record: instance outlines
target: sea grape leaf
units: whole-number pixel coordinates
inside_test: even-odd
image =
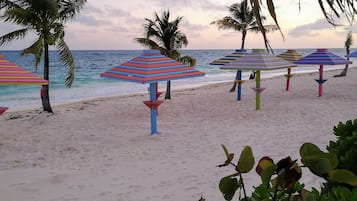
[[[245,146],[242,151],[239,158],[238,163],[236,167],[236,170],[241,173],[246,173],[250,171],[254,166],[254,158],[251,147],[249,146]]]
[[[258,175],[261,175],[262,171],[268,167],[274,164],[273,160],[269,157],[265,156],[260,159],[256,168],[256,171]]]
[[[273,164],[271,164],[271,165],[265,168],[262,172],[260,176],[262,181],[262,184],[267,187],[270,182],[272,176],[275,172],[277,168],[277,165]]]
[[[357,176],[352,172],[348,170],[342,169],[337,169],[329,172],[328,177],[329,180],[333,181],[350,185],[354,187],[357,187]]]
[[[233,197],[236,191],[239,187],[238,179],[229,177],[224,177],[220,180],[219,187],[219,188],[223,195],[226,200],[232,200]]]

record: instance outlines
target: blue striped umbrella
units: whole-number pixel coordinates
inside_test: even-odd
[[[148,106],[151,110],[151,134],[157,133],[156,117],[157,113],[157,108],[163,102],[157,100],[157,82],[162,81],[190,78],[204,76],[204,73],[190,67],[177,61],[163,55],[161,55],[159,50],[143,50],[143,54],[128,61],[105,72],[101,73],[101,77],[111,78],[116,79],[133,82],[142,83],[142,84],[149,83],[150,85],[150,101],[144,101],[144,104]]]
[[[260,108],[260,94],[265,88],[260,87],[260,77],[261,71],[268,70],[273,70],[286,68],[291,67],[295,67],[297,66],[287,61],[273,55],[266,53],[265,50],[259,49],[253,49],[251,53],[246,54],[232,62],[231,62],[220,67],[222,69],[226,69],[255,70],[256,72],[256,87],[252,89],[256,92],[256,109],[259,110]]]
[[[345,59],[339,56],[327,51],[327,49],[317,49],[316,51],[292,63],[303,65],[318,65],[320,66],[319,71],[319,79],[316,79],[316,81],[319,85],[319,89],[318,96],[322,96],[322,86],[325,81],[327,81],[327,79],[323,79],[323,66],[326,65],[337,65],[352,64],[352,62]]]
[[[357,57],[357,50],[353,52],[346,56],[351,57]]]
[[[224,65],[234,61],[235,60],[240,57],[247,53],[246,50],[234,50],[236,51],[232,53],[210,63],[210,65]],[[243,80],[242,79],[242,72],[241,70],[237,70],[235,78],[235,82],[238,84],[237,93],[237,101],[240,101],[241,99],[241,84],[245,81]]]

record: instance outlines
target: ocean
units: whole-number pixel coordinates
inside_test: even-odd
[[[75,78],[72,88],[67,88],[64,83],[66,77],[67,69],[61,65],[56,51],[50,51],[50,99],[51,105],[55,105],[102,97],[106,97],[144,92],[148,91],[148,85],[121,81],[111,79],[101,78],[100,73],[104,72],[141,54],[143,50],[72,50],[76,66]],[[211,62],[235,51],[231,49],[219,50],[181,50],[181,56],[187,55],[196,58],[197,62],[195,68],[206,73],[204,77],[193,78],[181,80],[176,80],[172,81],[172,90],[180,88],[186,88],[221,82],[232,81],[235,75],[235,71],[220,70],[218,65],[208,65]],[[31,85],[16,85],[10,86],[0,85],[0,106],[8,107],[10,111],[16,111],[41,107],[40,92],[41,86]],[[36,71],[34,67],[33,57],[29,56],[21,57],[18,51],[0,51],[4,58],[42,77],[43,67],[42,62]],[[296,68],[292,68],[292,73],[313,72],[318,71],[318,66],[300,66]],[[286,73],[286,70],[265,71],[261,73],[263,78],[281,75]],[[345,49],[341,48],[327,50],[340,56],[344,57],[345,53]],[[297,49],[298,52],[304,56],[315,51],[315,49]],[[343,69],[345,65],[337,66],[326,66],[325,69]],[[159,89],[164,91],[166,87],[166,82],[159,82]],[[251,71],[243,71],[243,79],[248,79]],[[287,50],[285,49],[275,49],[273,54],[277,55]],[[357,58],[350,58],[356,64]]]

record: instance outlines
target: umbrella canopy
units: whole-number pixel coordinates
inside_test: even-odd
[[[142,83],[155,83],[161,81],[174,80],[179,79],[196,77],[200,76],[204,76],[204,73],[190,67],[177,61],[165,56],[160,54],[160,51],[156,50],[144,50],[143,54],[130,60],[103,73],[101,73],[101,77],[113,78],[128,81]]]
[[[320,65],[338,65],[349,64],[353,63],[341,57],[330,52],[326,49],[317,49],[316,51],[294,62],[295,64],[308,65],[315,65],[313,64]]]
[[[211,65],[223,65],[231,62],[247,53],[246,50],[234,50],[236,51],[226,56],[214,61],[209,64]],[[242,71],[238,69],[235,77],[235,81],[238,85],[237,94],[237,100],[240,101],[241,99],[241,84],[245,81],[243,80],[242,79]]]
[[[357,57],[357,50],[353,52],[348,55],[350,57]]]
[[[298,60],[303,57],[301,56],[303,55],[299,54],[296,50],[292,50],[290,49],[285,52],[278,55],[276,56],[279,57],[290,62],[293,62]],[[292,78],[291,72],[291,68],[288,68],[288,71],[286,75],[285,75],[287,79],[286,84],[286,91],[290,90],[289,89],[290,81],[291,76]]]
[[[229,63],[233,61],[237,58],[242,56],[242,55],[246,54],[246,50],[235,50],[235,52],[231,53],[230,54],[223,57],[219,59],[212,61],[214,62],[208,63],[211,65],[223,65]]]
[[[322,96],[322,84],[328,79],[323,79],[323,65],[335,65],[352,64],[352,62],[345,59],[328,51],[327,49],[317,49],[316,51],[292,63],[304,65],[320,65],[319,72],[319,79],[316,79],[319,85],[319,91],[318,96]]]
[[[150,101],[144,101],[144,104],[148,106],[151,110],[151,134],[157,133],[156,117],[157,113],[157,108],[163,102],[157,100],[157,94],[156,92],[157,82],[162,81],[190,78],[204,76],[204,73],[190,67],[165,56],[160,54],[160,51],[156,50],[144,50],[143,54],[130,60],[103,73],[101,73],[101,77],[112,78],[127,81],[141,83],[145,84],[146,83],[150,83]]]
[[[246,54],[232,62],[231,62],[220,67],[222,69],[226,69],[249,70],[256,70],[256,87],[252,89],[255,90],[256,94],[256,110],[260,109],[260,93],[266,88],[261,88],[260,85],[260,72],[266,70],[273,70],[286,68],[290,67],[294,67],[297,66],[287,61],[273,55],[266,53],[265,50],[259,49],[253,49],[251,53]]]
[[[32,84],[47,85],[48,81],[44,79],[43,79],[36,75],[20,67],[13,63],[9,62],[9,61],[4,59],[2,55],[0,53],[0,85],[21,85]]]

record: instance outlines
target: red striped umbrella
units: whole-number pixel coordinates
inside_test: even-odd
[[[20,67],[13,63],[9,62],[9,61],[4,59],[2,55],[0,53],[0,85],[23,85],[32,84],[47,85],[48,81],[43,79],[36,75]]]
[[[322,84],[328,79],[323,79],[323,65],[335,65],[352,64],[352,62],[345,59],[332,53],[327,51],[327,49],[317,49],[316,51],[304,57],[297,61],[296,61],[292,63],[306,65],[310,64],[314,65],[315,64],[320,65],[319,72],[319,79],[315,79],[319,85],[319,90],[318,97],[322,96]]]
[[[148,106],[151,110],[151,134],[157,133],[156,119],[157,111],[158,106],[163,102],[157,100],[157,82],[162,81],[190,78],[204,76],[204,73],[190,67],[177,61],[160,54],[160,51],[156,50],[144,50],[143,54],[130,60],[103,73],[101,73],[101,77],[112,78],[126,81],[142,83],[150,83],[150,101],[144,101],[144,104]]]

